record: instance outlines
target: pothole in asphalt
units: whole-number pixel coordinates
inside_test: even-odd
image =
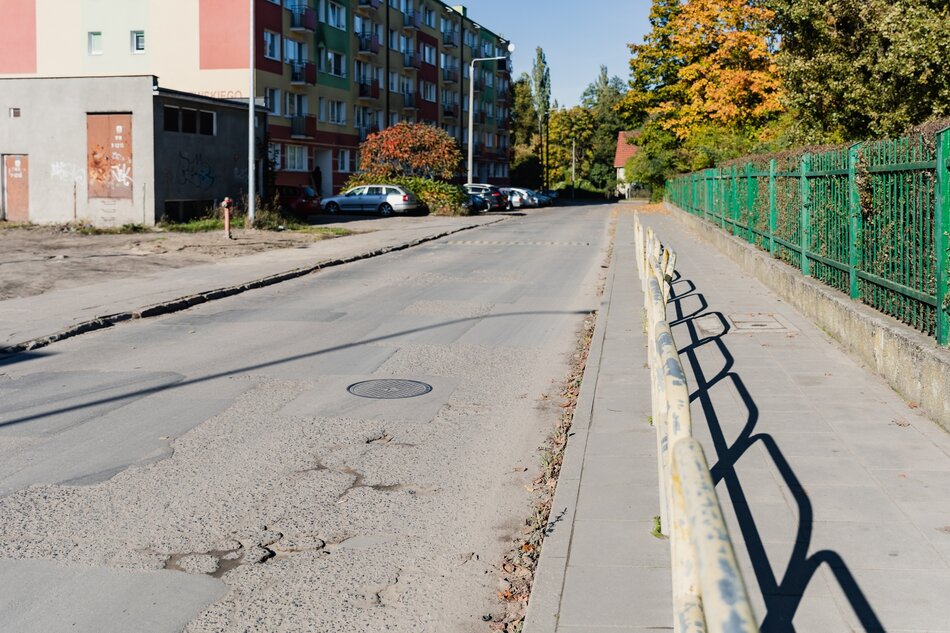
[[[433,388],[428,384],[420,381],[401,379],[375,379],[352,384],[347,387],[347,391],[352,394],[361,397],[375,399],[399,399],[417,397],[431,392]]]

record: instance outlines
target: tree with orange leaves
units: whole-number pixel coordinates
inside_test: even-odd
[[[364,174],[383,180],[399,177],[420,177],[447,180],[456,175],[462,160],[462,155],[455,140],[443,130],[427,124],[402,122],[370,135],[360,147],[360,169]]]

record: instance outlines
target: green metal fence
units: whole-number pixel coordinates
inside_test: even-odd
[[[703,218],[770,253],[812,277],[933,337],[942,345],[948,345],[950,327],[950,129],[931,137],[920,135],[862,143],[853,146],[780,159],[752,158],[728,168],[714,168],[675,177],[666,184],[666,199],[682,209]]]

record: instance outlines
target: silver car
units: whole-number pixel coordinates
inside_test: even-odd
[[[414,194],[398,186],[392,185],[365,185],[355,187],[339,195],[321,199],[321,208],[329,213],[348,212],[377,212],[385,216],[395,213],[405,213],[420,208],[420,203]]]

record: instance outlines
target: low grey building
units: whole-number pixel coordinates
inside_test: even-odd
[[[118,77],[0,79],[0,218],[10,221],[41,223],[84,222],[103,227],[131,224],[152,225],[164,217],[181,220],[200,215],[228,196],[239,200],[247,188],[247,104],[159,88],[156,76]],[[257,130],[266,129],[260,121]]]

